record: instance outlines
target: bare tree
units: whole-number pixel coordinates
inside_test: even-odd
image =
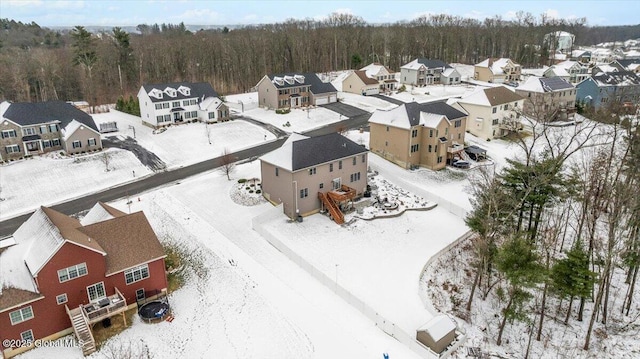
[[[231,180],[230,175],[234,172],[235,168],[235,163],[237,158],[234,156],[232,154],[228,149],[229,148],[225,148],[222,153],[222,155],[220,158],[220,167],[221,171],[225,174],[228,180]]]
[[[208,142],[211,146],[212,143],[211,140],[211,128],[207,122],[205,122],[205,133],[208,140]]]
[[[105,166],[105,172],[108,172],[112,169],[109,167],[110,163],[110,154],[105,150],[102,155],[102,157],[101,159]]]

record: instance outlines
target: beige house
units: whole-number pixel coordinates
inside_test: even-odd
[[[474,80],[475,80],[493,83],[502,83],[519,81],[521,77],[521,65],[518,64],[507,58],[501,58],[497,59],[489,58],[474,66]]]
[[[554,65],[545,70],[543,74],[544,77],[559,77],[575,85],[576,84],[581,82],[590,76],[589,72],[589,68],[583,64],[577,61],[573,61],[567,60]]]
[[[515,89],[516,93],[525,98],[524,107],[524,112],[527,116],[535,119],[539,121],[573,121],[576,111],[576,96],[577,90],[571,83],[559,77],[538,77],[532,76],[525,82]]]
[[[342,91],[356,94],[361,95],[371,95],[380,93],[380,89],[378,80],[368,77],[367,76],[365,71],[353,71],[343,80],[342,85]]]
[[[260,80],[256,86],[258,93],[259,106],[270,109],[276,109],[306,107],[310,105],[319,105],[337,102],[337,91],[333,85],[324,82],[314,73],[305,73],[303,74],[291,73],[279,74],[266,75]]]
[[[328,211],[333,219],[340,224],[345,222],[340,206],[347,205],[355,198],[362,196],[367,185],[368,151],[362,146],[337,133],[314,137],[308,137],[293,133],[280,148],[260,157],[261,165],[262,189],[264,197],[274,204],[283,204],[283,211],[290,218],[310,215],[323,210]]]
[[[385,66],[378,63],[372,63],[360,69],[360,71],[365,71],[367,77],[377,80],[379,84],[380,92],[389,92],[397,90],[398,86],[398,82],[396,78],[398,73]]]
[[[452,105],[468,114],[466,126],[467,131],[476,136],[483,139],[491,139],[505,135],[512,131],[521,129],[520,117],[524,104],[524,98],[508,88],[504,86],[499,86],[491,88],[482,89],[465,96]]]
[[[90,115],[63,101],[50,101],[35,103],[17,103],[3,102],[0,106],[0,162],[12,160],[54,151],[64,151],[70,154],[84,153],[103,149],[100,134],[93,119]]]
[[[467,118],[467,114],[443,102],[444,101],[420,104],[414,102],[404,104],[394,109],[385,111],[381,110],[375,111],[369,120],[370,128],[370,147],[371,151],[404,168],[420,166],[435,170],[442,169],[455,158],[461,157],[461,153],[464,149],[464,138]]]

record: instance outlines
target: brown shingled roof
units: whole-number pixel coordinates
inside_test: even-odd
[[[98,204],[105,209],[108,213],[114,217],[120,217],[125,216],[128,214],[124,212],[123,212],[108,205],[104,203],[99,201]]]
[[[145,263],[165,256],[163,248],[143,212],[138,212],[131,214],[100,222],[79,228],[79,230],[89,236],[101,245],[105,250],[107,254],[106,259],[107,275],[114,274],[143,263]]]
[[[0,297],[0,312],[21,304],[27,302],[37,299],[44,298],[43,294],[36,293],[29,291],[10,287],[6,287],[2,289]]]
[[[510,90],[503,86],[498,86],[490,88],[484,90],[486,96],[491,105],[494,106],[512,102],[518,101],[523,99],[523,97]]]
[[[367,77],[365,71],[361,71],[357,70],[353,72],[361,79],[364,84],[369,85],[377,85],[378,83],[378,81],[374,79]]]
[[[79,220],[68,216],[49,208],[42,206],[43,211],[51,221],[59,230],[63,238],[72,242],[92,249],[105,254],[105,250],[100,246],[101,245],[77,229],[82,226]]]

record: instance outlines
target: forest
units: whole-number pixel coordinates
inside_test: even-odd
[[[382,63],[395,70],[417,57],[435,58],[451,63],[476,63],[488,57],[509,57],[526,67],[544,66],[549,51],[543,43],[543,35],[560,29],[575,34],[577,46],[640,37],[640,25],[609,27],[588,27],[586,19],[555,19],[519,12],[514,20],[507,21],[497,16],[482,21],[443,14],[418,17],[414,20],[387,24],[368,24],[362,18],[349,14],[333,13],[321,21],[291,19],[281,23],[247,26],[231,30],[227,28],[189,32],[183,24],[141,24],[137,26],[138,33],[129,33],[119,28],[93,34],[80,25],[69,31],[53,31],[33,23],[27,24],[7,19],[0,19],[0,64],[3,74],[0,78],[0,99],[14,101],[83,100],[93,104],[115,103],[119,97],[134,97],[142,84],[181,81],[210,82],[221,95],[249,91],[265,74],[287,72],[323,72],[358,68],[372,62]]]

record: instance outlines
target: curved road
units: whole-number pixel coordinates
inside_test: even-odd
[[[72,200],[52,206],[50,207],[55,210],[68,215],[77,213],[89,209],[98,201],[107,202],[128,196],[134,197],[143,192],[179,181],[188,177],[220,167],[222,163],[221,156],[212,159],[176,169],[157,173],[140,180],[107,189]],[[365,127],[370,116],[367,112],[345,120],[303,133],[312,137],[335,132],[345,128],[352,129]],[[254,159],[281,146],[285,142],[286,136],[273,141],[230,154],[238,161]],[[33,212],[8,219],[0,222],[0,238],[12,234],[24,222],[31,216]]]

